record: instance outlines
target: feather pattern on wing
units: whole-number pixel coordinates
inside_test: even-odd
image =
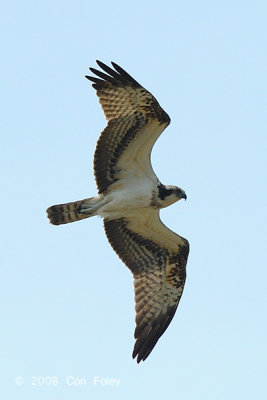
[[[146,359],[156,344],[158,340],[165,331],[173,318],[183,291],[186,277],[186,265],[189,249],[188,241],[168,229],[160,220],[158,210],[148,210],[141,215],[113,220],[104,220],[105,231],[111,245],[121,259],[130,269],[134,276],[136,311],[136,323],[135,336],[136,340],[133,353],[133,358],[137,357],[137,362]]]
[[[125,71],[116,64],[112,62],[113,69],[98,60],[97,62],[104,72],[91,68],[89,69],[98,77],[85,76],[94,83],[91,85],[95,88],[105,115],[109,123],[102,133],[98,141],[94,158],[94,170],[99,193],[105,192],[111,184],[115,182],[119,179],[126,179],[130,176],[139,176],[149,175],[154,176],[150,161],[150,156],[153,145],[162,132],[170,122],[170,118],[162,108],[152,94],[145,89]]]

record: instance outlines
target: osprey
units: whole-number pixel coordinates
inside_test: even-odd
[[[132,356],[137,358],[138,363],[145,360],[169,325],[175,313],[183,291],[186,277],[186,266],[189,249],[189,242],[166,227],[159,218],[160,209],[168,206],[181,199],[186,199],[186,194],[181,188],[162,184],[156,176],[151,165],[151,151],[155,142],[170,122],[170,118],[152,95],[116,63],[112,62],[113,69],[98,60],[97,62],[104,72],[91,68],[90,69],[97,77],[87,76],[96,92],[108,123],[97,143],[94,158],[94,170],[98,191],[98,196],[64,204],[54,205],[47,209],[50,222],[55,225],[64,224],[98,215],[104,218],[104,227],[108,240],[116,253],[132,272],[134,279],[136,322],[135,336],[136,340]]]

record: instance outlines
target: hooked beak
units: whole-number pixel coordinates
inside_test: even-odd
[[[187,195],[184,193],[182,196],[182,198],[186,199],[185,200],[186,202],[187,198]]]

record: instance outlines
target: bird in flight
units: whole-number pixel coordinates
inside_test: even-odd
[[[94,172],[98,190],[97,196],[73,202],[51,206],[47,210],[49,221],[55,225],[65,224],[98,215],[103,218],[105,232],[112,247],[120,258],[132,272],[134,280],[136,318],[135,343],[132,356],[137,358],[138,363],[148,357],[159,339],[168,327],[177,309],[184,287],[186,276],[186,266],[189,250],[189,244],[187,240],[167,228],[160,219],[159,210],[187,197],[184,190],[176,186],[163,185],[156,176],[151,165],[151,153],[153,145],[170,122],[169,116],[160,106],[155,97],[118,65],[112,61],[112,68],[97,60],[98,65],[103,71],[93,68],[89,68],[95,76],[85,76],[92,82],[108,123],[98,140],[94,156]]]

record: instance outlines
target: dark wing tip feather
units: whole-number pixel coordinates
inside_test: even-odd
[[[114,62],[111,62],[112,65],[118,73],[128,81],[130,82],[135,86],[139,87],[141,86],[132,76],[127,73],[124,69]]]
[[[122,79],[121,78],[120,74],[115,71],[111,68],[102,62],[98,60],[96,61],[99,66],[107,73],[112,77],[118,80]]]
[[[103,72],[91,67],[89,69],[96,75],[104,81],[107,81],[113,83],[114,79],[113,77],[104,73]]]
[[[91,76],[86,75],[85,77],[96,84],[102,84],[105,82],[109,82],[113,84],[114,85],[124,84],[126,83],[130,84],[135,87],[141,87],[141,85],[130,75],[122,68],[120,66],[113,62],[111,63],[114,69],[111,68],[102,62],[98,60],[96,60],[97,63],[102,70],[106,72],[106,73],[103,72],[96,69],[92,67],[89,68],[91,72],[97,76],[98,76],[98,78]],[[93,87],[97,88],[99,87],[97,87],[93,85]]]
[[[136,335],[137,329],[135,333],[136,341],[133,351],[132,356],[133,360],[137,356],[137,363],[140,363],[140,361],[145,361],[150,354],[160,338],[168,327],[173,318],[177,308],[178,303],[176,306],[168,307],[167,312],[162,313],[157,319],[152,326],[148,326],[144,329],[142,333]]]
[[[91,81],[95,83],[98,83],[100,80],[97,78],[86,75],[85,74],[85,78],[86,78]]]

